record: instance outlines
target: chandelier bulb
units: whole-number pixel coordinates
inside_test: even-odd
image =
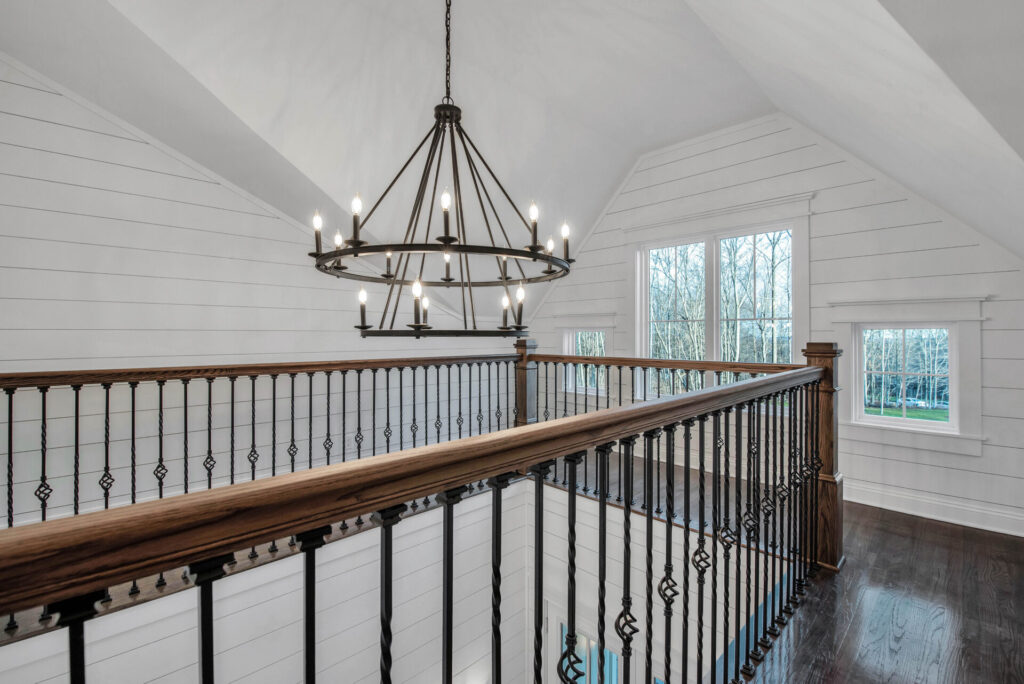
[[[323,226],[323,220],[321,216],[317,210],[314,215],[312,223],[315,230],[320,231]]]
[[[428,309],[430,304],[430,302],[429,297],[423,297],[422,300],[422,306],[424,310]]]
[[[554,248],[554,241],[552,237],[549,237],[546,243],[546,249],[548,253],[552,253]]]
[[[361,304],[366,304],[368,296],[365,288],[361,288],[358,294],[358,299]]]
[[[358,193],[353,199],[351,203],[351,210],[354,215],[358,215],[362,213],[363,203]]]
[[[531,221],[537,221],[539,217],[539,211],[537,205],[532,201],[529,210],[529,216]]]
[[[564,221],[561,227],[561,236],[564,238],[568,238],[570,234],[570,230],[569,225]]]
[[[517,302],[522,302],[525,298],[525,291],[522,285],[520,284],[516,291],[516,298]]]
[[[503,309],[508,309],[510,305],[510,301],[508,295],[506,294],[502,296],[501,302]]]
[[[421,297],[422,293],[422,285],[418,279],[412,284],[412,293],[415,298]]]
[[[445,263],[450,263],[451,259],[451,256],[449,252],[444,252],[443,255]]]
[[[340,248],[343,242],[343,238],[339,230],[334,237],[334,243],[337,248]]]
[[[451,195],[446,188],[441,196],[441,206],[444,211],[448,211],[450,208],[452,199]]]
[[[387,259],[391,259],[393,255],[391,251],[387,251],[385,254],[385,255]]]

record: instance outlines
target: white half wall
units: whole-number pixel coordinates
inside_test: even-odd
[[[553,285],[531,322],[542,349],[561,349],[564,330],[576,327],[604,327],[612,330],[610,354],[646,356],[637,343],[638,256],[645,245],[688,240],[718,231],[787,224],[806,230],[807,248],[801,259],[794,241],[794,282],[807,284],[805,294],[795,293],[795,358],[805,340],[836,342],[848,352],[840,361],[840,383],[851,388],[853,322],[950,321],[962,332],[961,387],[965,410],[959,437],[850,426],[850,392],[840,393],[840,468],[846,477],[846,499],[971,526],[1024,535],[1024,507],[1018,494],[1024,481],[1024,314],[1024,277],[1020,260],[972,229],[788,116],[777,113],[649,153],[639,159],[580,248],[572,275]]]

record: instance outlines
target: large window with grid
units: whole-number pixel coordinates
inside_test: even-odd
[[[790,363],[792,358],[793,311],[792,230],[784,229],[734,235],[723,235],[699,241],[647,249],[647,326],[648,354],[654,358],[736,361],[763,363]]]

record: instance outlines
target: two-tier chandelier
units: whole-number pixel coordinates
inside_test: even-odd
[[[539,208],[531,202],[527,221],[461,124],[462,111],[451,98],[451,0],[445,2],[445,96],[434,109],[434,123],[414,151],[366,214],[358,194],[352,202],[352,236],[345,240],[339,230],[335,236],[335,250],[323,252],[321,235],[324,225],[318,212],[314,217],[315,251],[311,253],[317,270],[332,276],[389,286],[379,324],[367,325],[367,290],[359,291],[361,336],[526,336],[523,317],[524,285],[552,280],[568,275],[572,261],[569,257],[569,226],[562,223],[562,256],[556,255],[553,236],[542,245],[538,239]],[[402,242],[375,245],[361,239],[361,232],[385,199],[423,150],[427,149]],[[456,295],[455,310],[461,309],[462,327],[439,329],[429,325],[430,300],[427,291],[441,288]],[[478,326],[478,318],[501,312],[500,325],[492,328]],[[509,229],[518,230],[521,222],[529,244],[515,247]],[[480,294],[478,288],[498,288],[499,298]],[[400,306],[406,290],[411,296],[411,306]],[[372,268],[352,268],[358,259]]]

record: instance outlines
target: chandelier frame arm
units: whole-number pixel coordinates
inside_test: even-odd
[[[456,205],[457,233],[462,244],[467,244],[465,225],[465,219],[464,208],[462,200],[461,183],[459,172],[457,149],[455,142],[455,132],[454,123],[452,123],[452,134],[450,138],[452,161],[453,184],[457,200]],[[472,278],[468,255],[463,252],[462,256],[465,263],[465,286],[468,291],[468,298],[470,306],[470,316],[472,320],[472,325],[474,330],[478,329],[475,312],[475,305]]]
[[[442,135],[437,156],[437,161],[434,171],[434,179],[432,187],[425,231],[424,241],[429,241],[430,237],[430,230],[434,213],[440,171],[443,164],[443,148],[446,136],[452,135],[447,131],[447,127],[442,126]],[[423,279],[425,261],[426,255],[424,254],[421,259],[418,275],[418,279]],[[423,201],[421,197],[420,204],[420,212],[422,209],[422,205]],[[419,221],[419,216],[417,216],[417,224]],[[415,240],[415,231],[413,237]]]
[[[430,137],[436,131],[437,127],[436,123],[431,127],[405,163],[386,188],[382,194],[377,200],[366,215],[361,221],[361,228],[365,226],[377,208],[382,202],[416,156]]]
[[[458,132],[463,146],[466,151],[467,159],[472,173],[479,178],[479,184],[482,189],[496,221],[509,248],[514,249],[510,239],[485,183],[483,177],[478,170],[466,144],[465,138],[461,128]],[[514,264],[519,271],[522,279],[526,280],[526,275],[518,259]],[[498,263],[500,273],[500,263]],[[505,276],[507,279],[507,272]],[[508,289],[506,286],[506,293]]]
[[[507,191],[489,165],[486,159],[479,150],[473,141],[471,137],[459,123],[455,125],[469,143],[475,153],[507,200],[515,213],[520,219],[529,233],[531,230],[530,224],[519,210]]]
[[[497,247],[490,225],[479,186],[483,179],[478,179],[477,170],[464,141],[462,141],[467,160],[468,165],[476,194],[487,231],[493,246]],[[507,281],[502,284],[510,303],[512,300]],[[495,255],[495,261],[500,273],[502,273],[501,264],[501,257]],[[521,266],[516,260],[516,264],[522,274]],[[497,214],[495,211],[495,219],[498,220]],[[507,245],[511,248],[511,244]]]

